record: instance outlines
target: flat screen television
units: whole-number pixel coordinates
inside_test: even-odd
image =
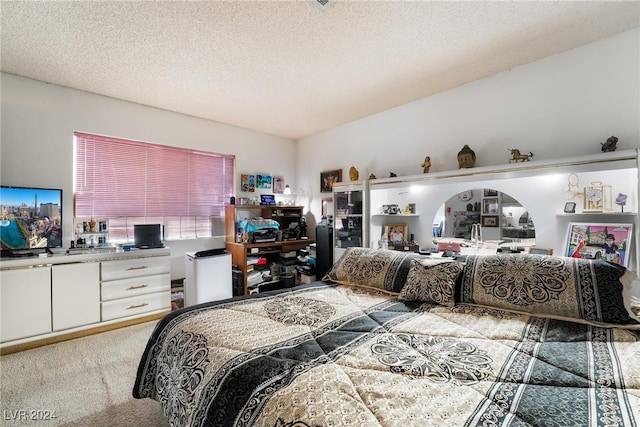
[[[6,186],[0,186],[0,243],[3,253],[7,251],[18,251],[53,248],[62,246],[62,189],[34,188]]]
[[[161,224],[134,224],[134,241],[135,247],[141,249],[162,248],[163,246],[161,232]]]

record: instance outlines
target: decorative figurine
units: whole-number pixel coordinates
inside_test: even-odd
[[[474,151],[466,144],[462,148],[458,153],[457,158],[458,160],[459,168],[473,168],[475,165],[476,156]]]
[[[359,178],[359,171],[353,166],[351,166],[349,170],[349,175],[350,181],[357,181]]]
[[[601,143],[601,148],[602,152],[612,152],[616,150],[616,144],[618,140],[618,138],[614,136],[612,136],[607,139],[605,143]]]
[[[372,173],[369,175],[369,179],[375,179],[378,177],[374,176],[376,175]]]
[[[521,162],[528,161],[535,155],[531,151],[528,155],[526,154],[521,154],[520,150],[518,149],[507,149],[509,150],[512,157],[509,159],[509,163],[521,161]]]
[[[96,232],[96,222],[94,218],[92,216],[89,222],[89,232]]]
[[[397,177],[397,174],[393,172],[390,172],[389,175],[390,179],[392,177]]]
[[[430,156],[426,156],[423,163],[419,166],[422,166],[423,168],[423,173],[428,173],[431,165]]]
[[[298,238],[301,237],[307,237],[307,225],[306,220],[304,217],[300,217],[300,222],[297,228],[298,229],[299,228]]]

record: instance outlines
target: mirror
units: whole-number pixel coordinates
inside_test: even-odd
[[[433,236],[436,241],[440,238],[471,240],[473,224],[481,224],[481,236],[483,242],[493,242],[498,244],[513,242],[520,246],[532,246],[535,242],[535,228],[532,218],[523,206],[512,196],[495,190],[483,188],[463,191],[454,195],[442,205],[433,221]]]

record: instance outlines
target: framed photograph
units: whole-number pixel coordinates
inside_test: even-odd
[[[574,202],[566,202],[564,208],[564,213],[575,213],[576,203]]]
[[[484,189],[484,197],[496,197],[498,196],[498,192],[497,190],[489,189]]]
[[[325,171],[320,173],[320,184],[321,192],[332,192],[334,183],[342,181],[342,169],[337,169],[335,170]]]
[[[484,227],[498,227],[499,225],[499,216],[497,215],[483,215],[481,218],[481,225]]]
[[[551,255],[553,255],[553,249],[551,248],[546,248],[538,247],[534,245],[530,247],[529,252],[531,254]]]
[[[408,241],[408,228],[407,224],[385,224],[383,229],[383,233],[387,238],[390,244],[400,244],[404,242]]]
[[[569,226],[564,256],[579,258],[596,259],[603,259],[626,267],[628,264],[633,232],[633,224],[607,223],[570,223]]]
[[[498,198],[496,197],[494,198],[487,198],[483,199],[483,214],[497,215],[499,212],[499,205]]]
[[[280,194],[284,193],[284,177],[280,176],[273,176],[273,193]]]

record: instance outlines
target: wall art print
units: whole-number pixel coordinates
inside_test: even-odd
[[[241,177],[241,191],[244,192],[255,192],[255,175],[246,174],[242,174]]]
[[[629,253],[631,248],[632,228],[632,224],[608,223],[570,223],[566,243],[565,256],[578,258],[597,259],[603,259],[627,267],[629,259]]]
[[[268,175],[258,174],[256,176],[256,187],[259,189],[271,189],[272,187],[272,176]]]
[[[342,169],[337,169],[335,170],[325,171],[320,173],[320,186],[321,192],[332,192],[334,183],[342,181]]]
[[[273,193],[282,194],[284,191],[284,177],[280,176],[273,176]]]

